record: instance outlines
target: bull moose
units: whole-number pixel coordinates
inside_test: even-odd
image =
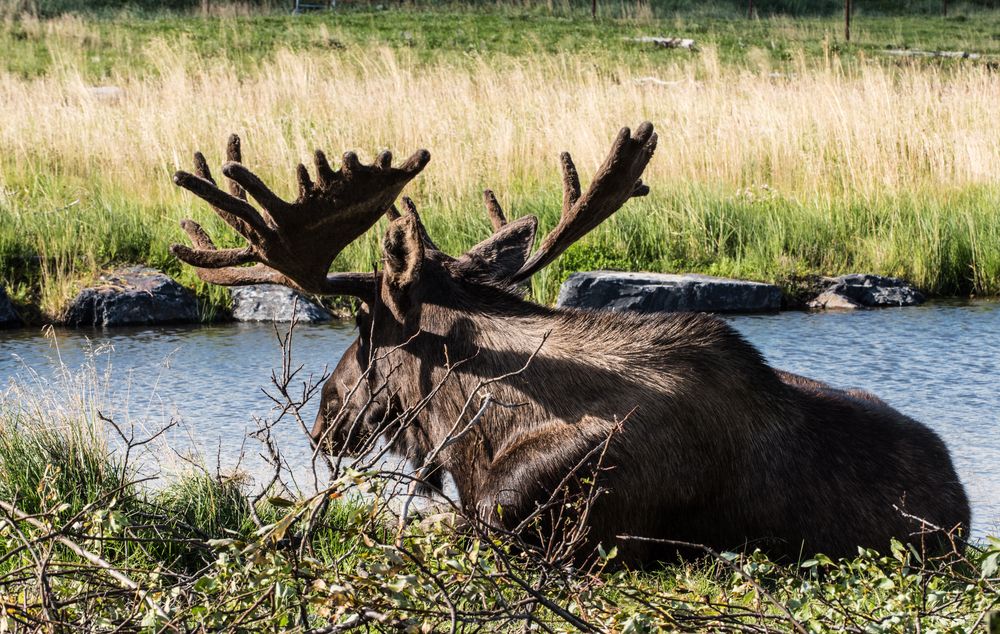
[[[568,153],[562,154],[563,198],[561,219],[533,253],[537,221],[529,216],[507,223],[493,195],[486,193],[495,233],[457,258],[436,248],[409,200],[400,215],[393,202],[431,158],[421,149],[395,168],[387,151],[366,166],[348,152],[335,172],[322,152],[315,152],[316,180],[299,164],[297,200],[287,203],[242,165],[238,138],[232,137],[223,174],[231,180],[229,194],[217,186],[201,153],[195,154],[196,175],[178,171],[174,182],[205,200],[250,244],[242,248],[217,249],[204,231],[191,220],[181,223],[195,248],[174,244],[171,251],[206,281],[219,284],[280,283],[311,293],[347,295],[360,300],[357,338],[324,391],[324,402],[312,436],[343,451],[357,450],[375,430],[395,438],[395,449],[421,460],[433,452],[434,465],[451,473],[464,508],[477,519],[501,529],[517,526],[601,445],[601,495],[587,512],[588,545],[617,545],[622,562],[638,564],[671,556],[675,549],[655,540],[689,541],[725,550],[758,545],[776,556],[798,557],[803,551],[848,556],[859,546],[887,549],[892,538],[912,539],[928,526],[963,531],[970,523],[969,503],[942,440],[928,428],[864,391],[846,391],[771,368],[756,349],[722,320],[703,314],[633,314],[556,309],[526,301],[520,289],[524,282],[635,196],[649,192],[640,178],[658,142],[649,122],[632,131],[625,127],[586,192]],[[334,257],[385,215],[391,216],[382,245],[382,269],[368,273],[328,273]],[[468,407],[486,392],[496,407]],[[620,540],[621,535],[644,536],[652,540]],[[391,423],[406,420],[403,434]],[[263,213],[246,201],[249,192]]]

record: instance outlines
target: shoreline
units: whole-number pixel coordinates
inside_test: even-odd
[[[252,323],[256,320],[240,320],[233,317],[228,307],[223,305],[212,306],[211,313],[201,312],[199,321],[166,321],[147,324],[128,324],[120,326],[108,326],[70,325],[64,320],[38,317],[43,315],[37,304],[26,307],[22,304],[11,302],[21,318],[21,324],[0,325],[0,333],[40,327],[52,327],[69,330],[105,329],[188,325],[192,326]],[[854,311],[837,308],[811,308],[806,304],[824,288],[815,284],[804,285],[799,281],[787,281],[774,284],[780,288],[782,295],[781,307],[777,310],[725,311],[715,313],[721,315],[774,314],[788,312],[831,313],[849,313]],[[312,299],[323,299],[318,303],[330,313],[330,318],[326,323],[343,323],[352,322],[355,313],[352,300],[335,296]],[[936,295],[925,292],[925,301],[919,306],[950,305],[971,305],[979,303],[990,303],[1000,301],[1000,295],[970,296],[948,295]],[[855,310],[861,311],[880,310],[895,308],[914,308],[918,306],[888,306],[884,307],[861,307]],[[555,301],[544,305],[555,307]],[[828,276],[815,275],[817,280]],[[307,322],[299,322],[299,325],[312,325]],[[754,282],[758,280],[734,280]],[[286,320],[279,320],[275,323],[281,323]]]

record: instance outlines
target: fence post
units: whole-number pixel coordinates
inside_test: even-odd
[[[845,0],[845,41],[850,42],[850,38],[851,32],[850,33],[851,17],[851,0]]]

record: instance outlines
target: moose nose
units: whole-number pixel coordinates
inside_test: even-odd
[[[323,412],[321,410],[317,415],[313,426],[309,434],[311,443],[314,447],[321,442],[326,430],[326,418]]]

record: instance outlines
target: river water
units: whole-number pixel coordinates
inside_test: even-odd
[[[274,419],[273,403],[262,390],[269,387],[272,371],[281,372],[282,355],[273,324],[226,324],[222,325],[96,330],[0,330],[0,391],[16,384],[31,394],[86,393],[106,413],[153,431],[171,418],[182,422],[168,433],[169,450],[160,450],[162,462],[182,464],[192,458],[226,471],[238,466],[252,474],[264,472],[259,443],[245,438],[258,427],[254,419]],[[899,410],[931,426],[947,443],[973,505],[974,533],[1000,535],[1000,302],[985,301],[968,303],[933,303],[922,307],[848,313],[786,313],[726,318],[765,354],[772,365],[843,387],[860,387],[874,392]],[[303,365],[299,379],[320,378],[355,337],[349,323],[297,327],[293,347],[294,366]],[[308,464],[311,453],[300,425],[285,418],[272,432],[283,456],[291,466]],[[319,399],[306,408],[303,418],[311,424]]]

